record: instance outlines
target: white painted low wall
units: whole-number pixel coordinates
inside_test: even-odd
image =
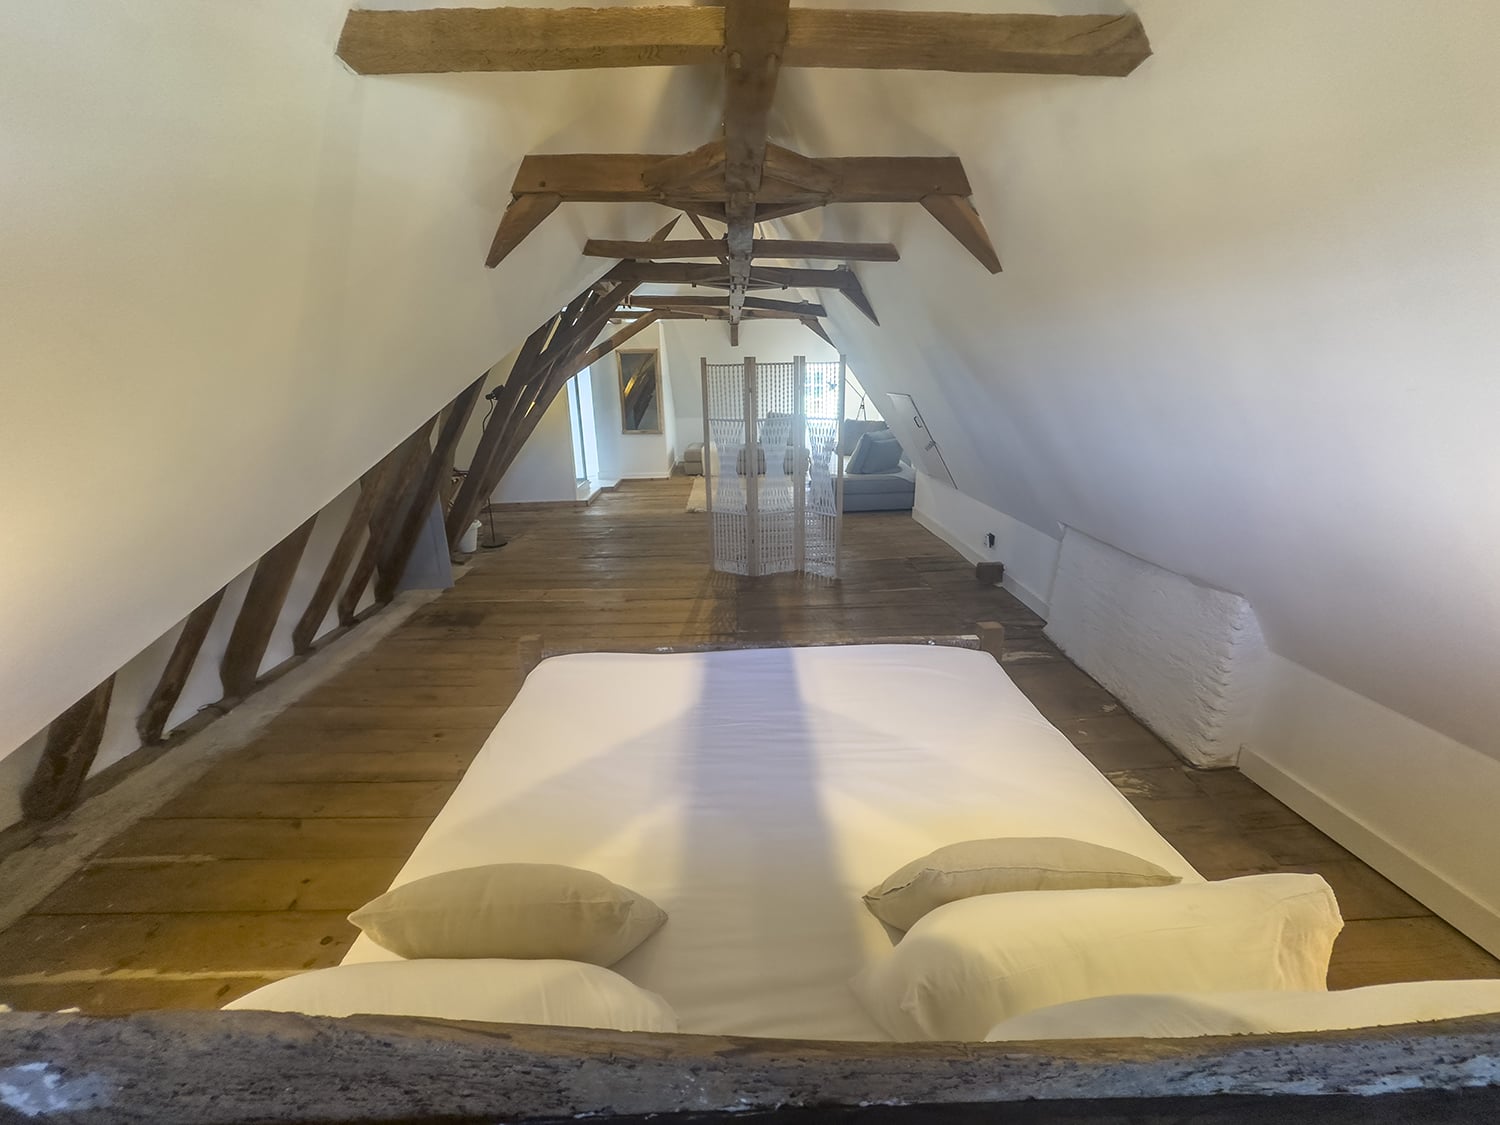
[[[1500,810],[1500,762],[1272,653],[1269,659],[1262,705],[1251,744],[1241,756],[1240,767],[1252,779],[1489,950],[1500,956]]]
[[[1130,555],[1068,527],[1063,538],[1053,589],[1047,633],[1070,658],[1107,688],[1187,760],[1199,766],[1233,766],[1248,738],[1264,675],[1266,649],[1254,611],[1243,597],[1196,582]]]
[[[1047,618],[1059,546],[1057,540],[940,482],[918,472],[913,515],[916,521],[950,545],[970,562],[997,561],[1005,564],[1004,587],[1040,616]],[[995,547],[988,546],[984,537],[991,532],[996,536]]]

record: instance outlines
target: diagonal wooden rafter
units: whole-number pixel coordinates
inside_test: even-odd
[[[688,7],[427,9],[420,11],[350,11],[337,52],[357,73],[382,74],[722,64],[726,89],[722,138],[682,154],[580,154],[525,158],[486,260],[496,267],[563,202],[657,202],[692,215],[704,239],[693,256],[717,256],[727,267],[731,337],[754,279],[755,225],[833,203],[919,203],[990,272],[1000,272],[999,256],[972,203],[969,183],[957,158],[812,158],[768,143],[769,114],[782,66],[1125,76],[1152,54],[1144,29],[1134,13],[1067,15],[817,9],[791,9],[789,0],[713,0]],[[873,321],[874,313],[856,278],[844,292]],[[710,238],[699,217],[721,220],[728,229],[722,244]]]
[[[338,48],[338,56],[359,74],[394,74],[562,70],[645,66],[722,64],[729,10],[704,4],[699,6],[615,8],[440,8],[417,11],[352,10],[347,15]],[[797,8],[790,12],[783,65],[814,68],[935,70],[959,72],[1128,76],[1152,51],[1140,19],[1132,13],[1058,16],[1009,13],[916,12]]]

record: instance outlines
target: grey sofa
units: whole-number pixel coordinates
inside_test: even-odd
[[[911,511],[915,495],[915,473],[900,446],[884,422],[846,420],[841,427],[838,454],[849,457],[844,470],[842,511]]]

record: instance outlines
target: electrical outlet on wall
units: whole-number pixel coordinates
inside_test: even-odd
[[[996,536],[993,532],[985,533],[984,540],[984,546],[992,550],[996,545]]]

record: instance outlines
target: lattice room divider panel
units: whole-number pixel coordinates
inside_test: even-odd
[[[829,578],[838,576],[842,459],[834,455],[844,404],[844,361],[808,365],[803,356],[788,363],[761,364],[750,356],[741,364],[711,364],[702,360],[705,492],[711,528],[714,569],[748,576],[800,570]]]

